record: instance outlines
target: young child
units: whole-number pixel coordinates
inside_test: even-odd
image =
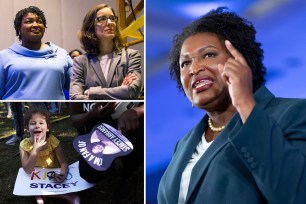
[[[63,182],[66,178],[68,171],[68,163],[65,157],[59,141],[56,137],[50,135],[51,130],[50,121],[50,116],[48,112],[44,110],[35,109],[31,109],[26,112],[25,117],[25,124],[28,128],[30,134],[30,138],[26,138],[21,141],[19,148],[22,166],[25,172],[29,174],[34,170],[34,167],[53,168],[60,168],[61,170],[60,174],[56,174],[53,179],[54,181],[59,183]],[[53,195],[48,197],[53,197],[62,198],[67,200],[71,203],[75,204],[80,203],[80,197],[75,193],[71,193],[69,194]],[[43,197],[37,195],[36,199],[37,203],[44,203]]]

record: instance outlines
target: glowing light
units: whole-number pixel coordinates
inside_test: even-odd
[[[225,6],[231,9],[232,5],[228,3],[216,3],[210,2],[212,3],[193,3],[181,4],[178,8],[179,11],[183,13],[181,14],[188,16],[192,18],[196,18],[205,14],[211,10],[221,6]]]

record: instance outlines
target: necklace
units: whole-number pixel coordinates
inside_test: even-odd
[[[215,127],[213,126],[211,118],[209,116],[208,121],[208,125],[210,129],[214,132],[220,132],[227,126],[225,125],[224,125],[220,127]]]

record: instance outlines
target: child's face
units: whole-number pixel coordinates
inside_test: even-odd
[[[29,132],[32,138],[36,140],[39,138],[43,138],[45,141],[46,137],[46,133],[50,131],[49,130],[45,117],[45,116],[42,115],[38,113],[35,113],[31,118],[28,125],[29,129]]]

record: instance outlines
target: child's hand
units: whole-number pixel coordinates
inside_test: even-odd
[[[34,137],[33,146],[33,151],[37,151],[38,152],[42,151],[46,146],[47,144],[47,142],[45,137]]]
[[[55,174],[55,175],[53,179],[56,183],[60,183],[64,181],[66,178],[67,174],[65,173],[61,173],[59,174]]]

